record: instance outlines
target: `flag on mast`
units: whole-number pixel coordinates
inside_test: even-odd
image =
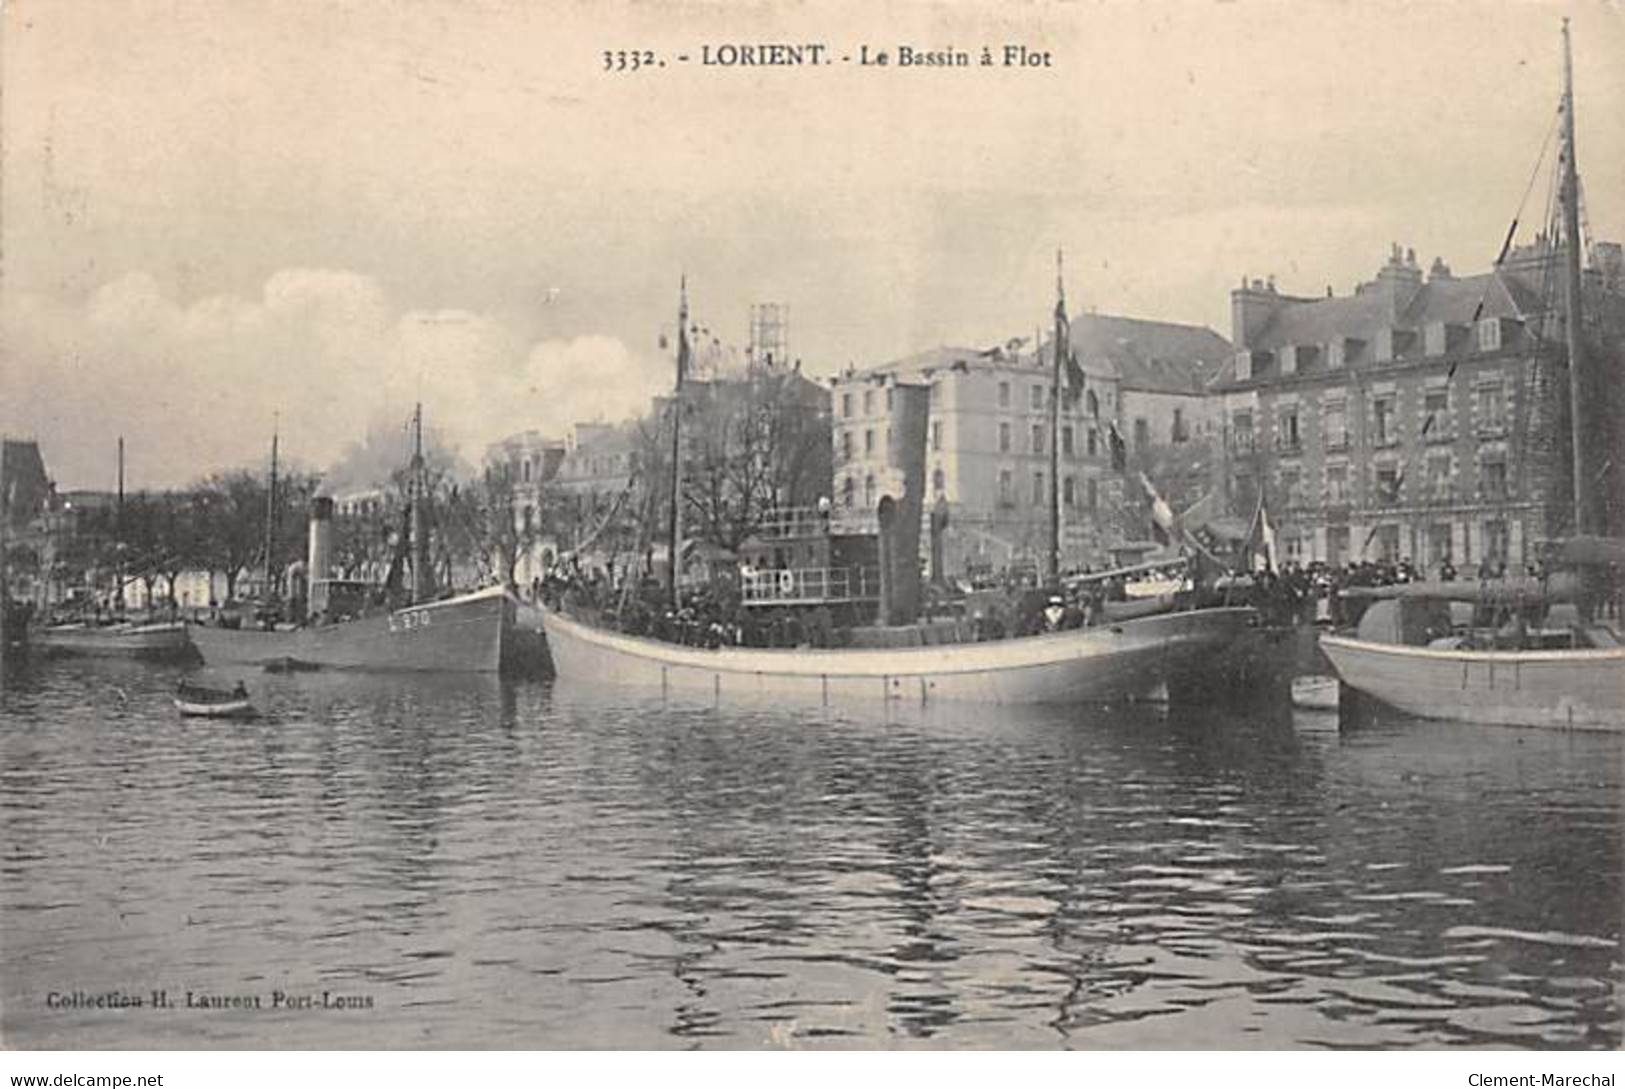
[[[1140,483],[1151,504],[1152,532],[1154,537],[1160,544],[1167,545],[1172,542],[1176,523],[1176,518],[1170,506],[1155,488],[1146,474],[1142,472],[1138,474]]]
[[[1065,405],[1071,408],[1084,396],[1085,375],[1078,363],[1070,342],[1070,325],[1065,302],[1061,268],[1061,252],[1057,250],[1057,301],[1055,313],[1054,361],[1057,380],[1062,387],[1059,391]]]
[[[1269,520],[1266,509],[1261,498],[1257,517],[1260,539],[1260,550],[1255,556],[1254,565],[1256,571],[1274,571],[1278,569],[1277,541],[1275,530]]]

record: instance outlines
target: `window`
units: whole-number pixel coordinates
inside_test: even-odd
[[[1448,441],[1451,437],[1449,414],[1449,391],[1447,387],[1427,390],[1424,396],[1424,414],[1423,433],[1428,441]]]
[[[1334,526],[1328,528],[1326,533],[1327,545],[1327,562],[1333,566],[1340,566],[1348,560],[1350,549],[1350,530],[1348,526]]]
[[[1505,406],[1504,391],[1500,382],[1479,386],[1476,391],[1477,399],[1477,426],[1481,432],[1497,432],[1505,429]]]
[[[1397,562],[1400,558],[1400,527],[1396,525],[1383,525],[1376,528],[1375,539],[1377,558],[1380,562],[1389,563]]]
[[[998,449],[1000,453],[1009,453],[1011,445],[1011,435],[1010,424],[1007,422],[1000,422],[998,426]]]
[[[1098,434],[1095,428],[1091,427],[1087,433],[1086,447],[1088,456],[1093,457],[1097,456],[1098,442]]]
[[[531,461],[527,458],[522,463],[522,478],[524,482],[530,482],[531,478]]]
[[[523,510],[522,529],[524,533],[530,533],[533,527],[535,512],[534,507],[530,505],[526,505]]]
[[[1344,504],[1348,503],[1347,480],[1347,467],[1343,465],[1327,466],[1326,473],[1327,499],[1328,504]]]
[[[842,457],[847,460],[851,459],[853,452],[853,446],[852,435],[850,431],[842,431],[841,438]]]
[[[1100,405],[1096,393],[1091,389],[1086,392],[1086,398],[1088,413],[1091,418],[1098,419],[1100,414]]]
[[[934,494],[941,496],[945,491],[945,475],[942,469],[939,467],[933,470],[932,480],[933,490]]]
[[[1150,446],[1150,430],[1148,422],[1145,418],[1135,418],[1133,425],[1134,441],[1136,450],[1144,450]]]
[[[1395,403],[1394,398],[1392,394],[1376,396],[1372,404],[1372,446],[1383,447],[1394,445],[1397,441],[1395,426],[1394,411]]]
[[[1296,406],[1285,406],[1280,409],[1279,424],[1279,446],[1283,453],[1297,453],[1300,448],[1299,414]]]
[[[893,390],[888,387],[885,392],[885,406],[888,413],[893,409]]]
[[[1040,455],[1045,452],[1044,431],[1044,426],[1035,423],[1031,428],[1031,452],[1036,455]]]
[[[1450,560],[1452,551],[1451,528],[1449,524],[1432,524],[1428,530],[1428,562],[1430,566],[1436,567]]]
[[[1253,423],[1251,411],[1237,411],[1232,418],[1232,443],[1235,450],[1243,453],[1253,451]]]
[[[1481,498],[1490,501],[1505,500],[1508,496],[1508,479],[1505,453],[1485,453],[1480,463]]]
[[[854,505],[855,497],[855,482],[852,476],[846,476],[843,481],[842,491],[843,505],[849,509]]]
[[[875,505],[875,478],[873,474],[868,474],[865,479],[864,490],[864,501],[866,509],[873,509]]]
[[[1008,408],[1010,405],[1010,386],[1008,382],[999,382],[997,392],[998,398],[997,403],[999,408]]]
[[[1346,449],[1348,445],[1348,435],[1345,408],[1343,402],[1333,402],[1325,405],[1322,411],[1322,430],[1324,449],[1329,450],[1339,450]]]
[[[1182,408],[1175,407],[1173,411],[1173,417],[1170,436],[1172,444],[1181,444],[1187,441],[1189,437],[1189,432],[1184,417]]]
[[[873,390],[865,390],[863,397],[863,409],[866,416],[873,413]]]
[[[1298,469],[1290,468],[1281,470],[1280,481],[1282,498],[1288,507],[1293,507],[1301,504],[1300,486],[1300,474]]]
[[[1000,470],[999,479],[999,502],[1001,506],[1010,506],[1013,502],[1013,485],[1012,474],[1009,469]]]
[[[1509,557],[1507,522],[1499,519],[1484,521],[1483,528],[1483,550],[1485,559],[1494,562],[1505,562]]]
[[[1429,497],[1436,501],[1448,501],[1451,497],[1451,485],[1450,474],[1451,458],[1448,452],[1439,452],[1430,455],[1427,464],[1427,487]]]
[[[1073,477],[1069,475],[1063,479],[1063,504],[1068,507],[1075,506],[1075,481]]]
[[[1030,391],[1030,407],[1034,410],[1042,410],[1044,406],[1044,388],[1040,385],[1033,385]]]
[[[852,414],[853,404],[853,398],[851,393],[843,393],[841,402],[842,406],[841,414],[843,418],[850,418]]]
[[[1072,457],[1075,453],[1074,434],[1072,425],[1064,425],[1061,430],[1062,452],[1066,457]]]
[[[1047,498],[1044,488],[1044,474],[1040,471],[1035,471],[1032,476],[1032,504],[1037,505],[1043,505],[1047,503]]]
[[[875,447],[875,431],[871,428],[865,430],[865,455],[873,454]]]
[[[935,451],[940,451],[942,447],[942,422],[940,420],[931,422],[931,448]]]
[[[1376,484],[1375,501],[1377,505],[1388,506],[1397,504],[1399,500],[1401,476],[1396,465],[1377,466],[1375,478]]]
[[[1097,480],[1091,478],[1086,481],[1086,508],[1092,511],[1097,507],[1098,493]]]

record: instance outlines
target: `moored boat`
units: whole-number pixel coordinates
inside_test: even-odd
[[[1337,678],[1318,674],[1309,674],[1293,678],[1290,688],[1293,705],[1306,710],[1338,710],[1340,697],[1340,683]]]
[[[186,658],[194,652],[186,624],[177,622],[96,624],[87,622],[50,625],[34,629],[28,636],[29,646],[49,654],[150,658]]]
[[[246,665],[282,670],[306,668],[356,669],[390,671],[498,672],[502,664],[504,637],[513,620],[514,600],[502,587],[492,587],[457,596],[339,622],[269,631],[194,625],[190,635],[207,665]]]
[[[1253,609],[1214,608],[1166,613],[1112,624],[1002,640],[886,649],[764,649],[740,647],[703,648],[673,644],[596,628],[549,609],[542,617],[556,673],[564,681],[626,685],[667,693],[687,693],[713,697],[783,697],[824,703],[850,700],[963,701],[1003,704],[1089,702],[1146,696],[1177,673],[1200,668],[1203,657],[1231,643],[1254,621]]]
[[[1373,699],[1418,716],[1498,725],[1615,730],[1625,729],[1625,651],[1618,628],[1600,621],[1606,602],[1603,569],[1625,565],[1625,542],[1608,535],[1603,484],[1613,466],[1606,458],[1608,433],[1590,422],[1604,372],[1594,359],[1581,304],[1586,292],[1581,269],[1580,188],[1574,149],[1574,104],[1568,29],[1565,19],[1559,219],[1552,231],[1564,278],[1563,332],[1566,343],[1567,443],[1571,451],[1565,470],[1572,490],[1566,541],[1557,542],[1547,559],[1548,576],[1381,588],[1361,595],[1378,598],[1360,617],[1357,632],[1322,635],[1319,645],[1344,683]],[[1475,626],[1464,631],[1449,609],[1451,601],[1474,615]],[[1575,602],[1574,613],[1557,620],[1552,611],[1558,602]],[[1573,575],[1553,570],[1566,564],[1574,569]]]

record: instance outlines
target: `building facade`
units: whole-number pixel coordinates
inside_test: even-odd
[[[1517,568],[1536,559],[1534,543],[1557,528],[1566,476],[1561,428],[1564,390],[1555,370],[1562,364],[1561,275],[1554,248],[1538,240],[1486,274],[1458,278],[1438,259],[1424,277],[1413,253],[1396,246],[1376,277],[1347,296],[1295,297],[1279,293],[1272,282],[1248,281],[1232,292],[1234,358],[1212,385],[1224,441],[1218,476],[1234,514],[1250,514],[1262,495],[1285,559],[1331,562],[1407,560],[1434,574],[1447,562],[1459,570],[1485,562]]]
[[[1060,469],[1061,563],[1067,570],[1109,564],[1114,549],[1145,534],[1143,506],[1112,458],[1112,429],[1149,453],[1157,444],[1193,442],[1217,426],[1206,386],[1232,353],[1224,337],[1200,327],[1085,313],[1071,320],[1070,343],[1085,376],[1081,394],[1062,398],[1059,429],[1053,427],[1053,345],[1017,341],[989,350],[943,347],[865,370],[848,372],[832,380],[835,512],[843,525],[859,528],[873,521],[873,509],[884,488],[895,384],[914,381],[931,386],[927,450],[926,511],[946,503],[948,522],[943,543],[945,569],[953,574],[1042,567],[1048,546],[1052,473]]]

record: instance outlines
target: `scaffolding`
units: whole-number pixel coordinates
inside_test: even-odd
[[[750,334],[747,360],[750,366],[784,366],[788,361],[788,334],[789,312],[788,305],[779,303],[758,303],[750,306]]]

